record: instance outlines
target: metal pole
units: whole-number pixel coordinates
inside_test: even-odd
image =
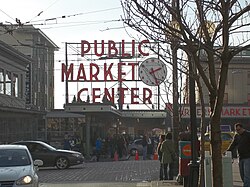
[[[178,145],[179,127],[179,114],[178,91],[178,79],[177,62],[177,45],[173,43],[172,46],[172,52],[173,70],[173,123],[172,121],[173,138],[176,152],[178,152]]]
[[[190,58],[190,56],[188,56],[189,64],[189,96],[190,108],[190,112],[191,132],[191,160],[189,164],[190,169],[189,182],[189,187],[196,187],[198,186],[199,170],[199,165],[197,161],[198,157],[197,153],[198,153],[197,149],[197,145],[198,141],[197,136],[196,116],[196,110],[195,91],[195,86],[194,71],[194,67],[193,62]]]
[[[177,39],[173,38],[171,40],[172,64],[173,62],[173,72],[172,70],[173,76],[173,114],[172,127],[174,144],[175,148],[175,152],[178,153],[179,149],[178,148],[179,128],[179,105],[178,100],[179,102],[178,85],[178,72],[177,67],[178,69],[177,60],[177,51],[179,47],[179,42]],[[172,3],[172,7],[175,8],[177,7],[177,0],[173,0]],[[172,15],[172,22],[174,22],[176,21],[174,17]]]
[[[65,88],[65,104],[68,104],[69,103],[68,92],[68,79],[66,75]],[[65,44],[65,59],[66,71],[68,68],[68,62],[67,47],[67,41]]]

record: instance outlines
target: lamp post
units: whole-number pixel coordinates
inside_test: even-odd
[[[189,182],[189,187],[196,187],[198,186],[199,170],[199,165],[197,161],[198,160],[197,149],[197,145],[198,141],[197,136],[196,115],[196,110],[195,91],[194,66],[194,64],[189,55],[188,54],[189,74],[189,96],[190,112],[191,132],[191,160],[189,164],[190,169]]]

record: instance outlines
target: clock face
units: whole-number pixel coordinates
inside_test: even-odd
[[[143,82],[148,85],[151,86],[157,86],[161,84],[165,79],[167,74],[167,69],[165,64],[160,60],[156,58],[149,58],[141,63],[139,67],[139,76],[142,81]]]

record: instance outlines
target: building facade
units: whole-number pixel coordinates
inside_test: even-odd
[[[0,32],[4,34],[0,35],[0,104],[0,142],[10,142],[27,139],[36,139],[45,140],[46,138],[45,126],[46,120],[46,112],[54,108],[54,53],[58,48],[42,31],[31,26],[5,25],[1,24]]]
[[[0,42],[0,129],[1,127],[0,136],[0,143],[5,143],[23,139],[39,138],[42,134],[39,134],[39,128],[42,124],[42,117],[44,114],[38,111],[26,109],[26,93],[25,95],[27,66],[29,66],[33,63],[33,59],[27,56],[16,50],[12,47],[1,41]]]
[[[226,84],[223,105],[224,103],[223,110],[221,116],[222,118],[221,125],[229,125],[233,126],[235,122],[240,122],[244,124],[248,130],[250,127],[250,112],[249,114],[250,106],[250,51],[246,50],[237,55],[230,61]],[[209,93],[203,81],[201,81],[204,96],[204,100],[206,105],[206,120],[207,126],[209,123]],[[189,114],[188,110],[189,110],[187,106],[183,106],[181,110],[182,112],[181,114],[182,118],[189,118]],[[199,102],[200,98],[198,93],[196,93],[197,103],[197,114],[198,120],[200,117],[200,111]],[[220,68],[219,70],[219,63],[216,70],[216,80],[219,80],[219,76]],[[206,65],[204,62],[204,67]]]
[[[33,59],[34,63],[27,67],[28,72],[26,82],[26,104],[27,108],[34,109],[40,111],[49,111],[54,108],[54,52],[58,49],[57,45],[44,34],[41,30],[36,28],[31,25],[20,26],[16,25],[5,25],[0,27],[0,31],[5,34],[0,35],[0,40],[15,48],[17,50]]]

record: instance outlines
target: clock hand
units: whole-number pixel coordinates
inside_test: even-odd
[[[161,67],[158,68],[154,70],[155,69],[151,68],[151,71],[148,73],[153,74],[158,71],[162,69]]]
[[[152,68],[151,67],[151,71],[149,72],[152,76],[153,74],[153,76],[155,80],[156,85],[158,85],[158,80],[155,74],[155,72],[161,69],[162,68],[159,68],[155,70]]]

